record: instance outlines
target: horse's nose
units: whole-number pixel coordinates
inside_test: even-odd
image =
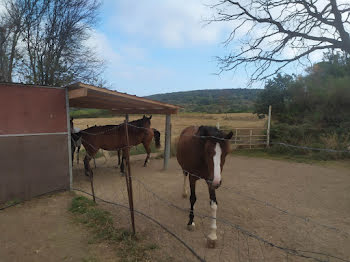
[[[211,184],[212,188],[216,189],[219,188],[222,182],[222,180],[220,180],[219,183],[214,183],[212,182]]]

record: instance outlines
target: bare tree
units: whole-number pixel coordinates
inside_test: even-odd
[[[4,7],[6,11],[5,14],[1,14],[0,31],[0,80],[7,82],[12,82],[12,75],[16,62],[20,56],[18,50],[18,42],[22,32],[23,32],[23,18],[26,13],[30,13],[26,0],[19,0],[17,1],[11,1],[5,2]]]
[[[350,54],[350,5],[348,1],[338,4],[336,0],[245,0],[241,1],[221,0],[211,7],[215,10],[215,14],[208,22],[222,22],[232,24],[232,30],[225,42],[227,46],[231,44],[240,47],[234,49],[230,54],[218,58],[221,71],[227,71],[234,70],[241,66],[253,66],[252,81],[265,79],[276,73],[292,62],[309,60],[311,54],[320,50],[328,51],[333,50],[341,51]]]
[[[7,0],[7,16],[9,21],[15,13],[18,17],[17,22],[18,26],[13,28],[7,25],[6,29],[11,35],[16,36],[16,41],[12,46],[17,52],[17,60],[16,69],[18,81],[36,84],[61,86],[66,85],[74,81],[82,81],[90,83],[94,83],[101,82],[100,77],[104,67],[103,61],[99,60],[93,51],[85,44],[91,33],[91,29],[96,25],[98,12],[100,4],[99,0]],[[24,12],[18,12],[18,10],[24,10]]]

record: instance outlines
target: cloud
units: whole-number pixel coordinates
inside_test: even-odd
[[[128,44],[113,41],[107,37],[107,35],[99,31],[91,30],[90,34],[91,36],[85,43],[85,45],[92,49],[100,59],[103,59],[106,63],[107,68],[105,72],[105,76],[111,86],[115,88],[115,87],[124,92],[129,91],[124,87],[120,87],[118,83],[123,82],[132,82],[139,81],[140,83],[148,81],[156,81],[163,80],[173,74],[172,71],[166,68],[154,65],[149,57],[148,52],[146,49]]]
[[[171,0],[160,0],[137,1],[121,0],[116,3],[116,8],[117,12],[111,22],[120,30],[131,35],[145,37],[154,41],[159,42],[166,47],[177,47],[205,45],[220,42],[225,31],[229,29],[228,24],[222,23],[215,23],[208,25],[205,24],[204,19],[210,17],[212,10],[203,1],[193,0],[179,0],[175,1]]]

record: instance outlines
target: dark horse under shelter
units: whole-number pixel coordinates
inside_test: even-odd
[[[214,247],[217,239],[216,232],[216,219],[217,203],[215,191],[221,184],[221,172],[222,172],[226,157],[230,150],[229,139],[231,139],[233,134],[232,132],[226,134],[214,127],[206,126],[194,127],[196,126],[191,126],[184,129],[181,134],[178,142],[177,151],[177,159],[184,173],[184,187],[183,196],[187,198],[186,176],[189,176],[190,190],[191,190],[190,201],[191,207],[189,217],[188,228],[193,231],[194,227],[194,215],[193,211],[196,200],[195,188],[197,179],[203,179],[207,182],[210,199],[210,205],[212,212],[211,216],[212,220],[210,228],[211,230],[208,239],[209,246]]]
[[[116,125],[94,126],[78,132],[82,139],[82,143],[84,146],[86,151],[86,155],[84,159],[85,175],[93,175],[89,162],[95,156],[99,149],[110,151],[116,151],[120,149],[123,151],[123,154],[121,166],[121,171],[124,172],[124,167],[125,151],[127,147],[125,128],[125,124],[119,124],[121,125]],[[144,114],[143,118],[128,123],[128,128],[129,146],[134,146],[142,143],[146,149],[147,155],[145,162],[145,166],[150,157],[151,149],[151,142],[154,136],[154,132],[151,126],[151,121],[152,116],[146,117]],[[160,136],[155,136],[156,140],[156,147],[160,148]]]

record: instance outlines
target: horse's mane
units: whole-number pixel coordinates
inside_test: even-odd
[[[99,126],[95,125],[87,128],[83,130],[80,132],[79,133],[98,132],[103,132],[105,129],[106,131],[113,130],[118,129],[118,130],[123,127],[124,127],[124,123],[120,123],[122,124],[114,125],[105,125]],[[144,127],[144,123],[143,118],[136,120],[128,122],[128,123],[130,126],[139,127]]]
[[[144,125],[144,123],[143,118],[137,120],[131,121],[127,124],[132,125],[138,127],[143,127]]]
[[[213,139],[218,138],[218,140],[224,139],[225,138],[225,134],[222,131],[215,127],[211,126],[200,126],[198,129],[197,135],[207,139]]]

